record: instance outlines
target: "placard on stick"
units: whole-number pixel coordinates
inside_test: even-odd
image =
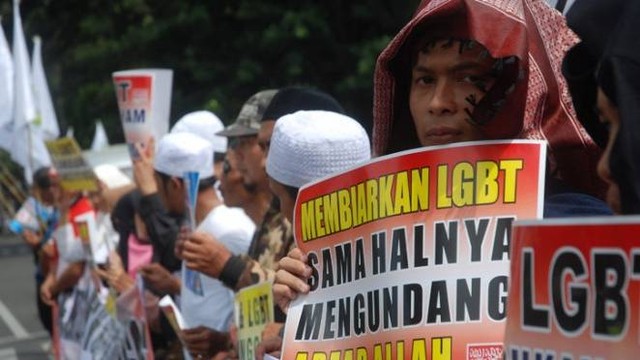
[[[168,132],[169,124],[173,71],[168,69],[137,69],[114,72],[113,79],[121,120],[126,141],[129,146],[130,155],[135,160],[138,156],[135,144],[141,144],[144,148],[151,137],[157,141]]]

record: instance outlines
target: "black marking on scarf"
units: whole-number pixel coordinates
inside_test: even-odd
[[[471,94],[466,97],[465,96],[465,101],[471,105],[475,108],[477,106],[478,102],[478,100],[475,94]],[[469,110],[467,109],[465,108],[465,110]]]
[[[458,53],[461,54],[465,51],[474,49],[476,47],[477,43],[476,41],[472,40],[459,40],[459,46]]]
[[[475,87],[483,93],[487,93],[488,92],[487,85],[487,80],[485,79],[476,79],[478,80],[473,80],[472,83]]]
[[[449,49],[449,48],[453,47],[454,43],[458,41],[459,40],[453,39],[455,38],[451,38],[447,40],[439,47],[442,49]]]

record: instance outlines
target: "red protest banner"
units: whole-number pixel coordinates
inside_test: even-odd
[[[607,217],[603,218],[534,221],[517,223],[514,229],[512,245],[511,280],[506,338],[506,354],[508,359],[635,359],[638,353],[639,331],[640,271],[640,217]]]

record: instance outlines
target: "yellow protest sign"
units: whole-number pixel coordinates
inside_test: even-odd
[[[267,324],[273,321],[274,317],[274,306],[271,282],[265,282],[242,289],[235,295],[235,322],[238,329],[238,339],[239,359],[246,360],[254,359],[254,352],[255,346],[261,341],[261,335]]]
[[[93,191],[97,190],[97,183],[95,175],[93,171],[84,158],[80,148],[74,138],[64,138],[46,142],[46,146],[52,160],[54,166],[60,175],[62,187],[69,191]]]

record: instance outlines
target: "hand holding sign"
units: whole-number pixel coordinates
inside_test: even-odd
[[[173,71],[166,69],[138,69],[134,70],[113,72],[113,80],[124,133],[130,150],[130,155],[134,160],[140,156],[138,144],[146,144],[145,148],[152,147],[147,143],[151,137],[158,139],[167,133],[169,127],[170,105]]]
[[[39,292],[40,297],[41,301],[50,306],[52,306],[56,304],[57,293],[54,292],[55,279],[55,275],[51,272],[45,279],[45,280],[40,287]]]
[[[183,256],[184,244],[186,242],[189,237],[191,233],[191,231],[188,226],[182,226],[177,236],[174,249],[175,254],[178,259],[183,260]]]
[[[307,281],[311,275],[311,269],[307,264],[307,256],[299,248],[295,248],[290,251],[288,255],[280,260],[273,287],[274,299],[283,312],[286,313],[291,302],[297,298],[298,293],[307,294],[310,289]]]
[[[273,336],[263,336],[262,340],[256,347],[256,359],[267,359],[267,356],[269,356],[276,359],[280,357],[281,353],[280,351],[282,347],[283,339],[278,334]]]
[[[140,143],[135,144],[137,150],[139,155],[137,158],[132,160],[134,180],[142,195],[147,195],[157,193],[157,185],[154,176],[154,169],[153,165],[154,161],[155,144],[155,140],[152,136],[148,142],[147,146],[145,147]]]
[[[174,294],[180,294],[180,280],[172,275],[168,270],[158,263],[151,263],[143,266],[139,270],[139,272],[143,278],[147,286],[156,293],[161,295]]]
[[[200,272],[214,278],[219,277],[226,262],[233,255],[225,246],[212,236],[208,234],[200,232],[192,232],[183,245],[182,256],[187,268]]]
[[[109,254],[109,259],[108,263],[104,269],[98,267],[94,268],[95,272],[115,290],[120,293],[132,288],[135,284],[133,279],[129,277],[125,270],[121,259],[117,252],[113,251]]]
[[[230,338],[228,333],[221,332],[201,326],[195,328],[182,330],[180,337],[190,353],[195,359],[201,359],[203,355],[209,358],[219,352],[226,350],[230,347]]]
[[[25,229],[22,234],[23,240],[32,248],[36,249],[40,243],[42,235],[38,232],[29,229]]]

